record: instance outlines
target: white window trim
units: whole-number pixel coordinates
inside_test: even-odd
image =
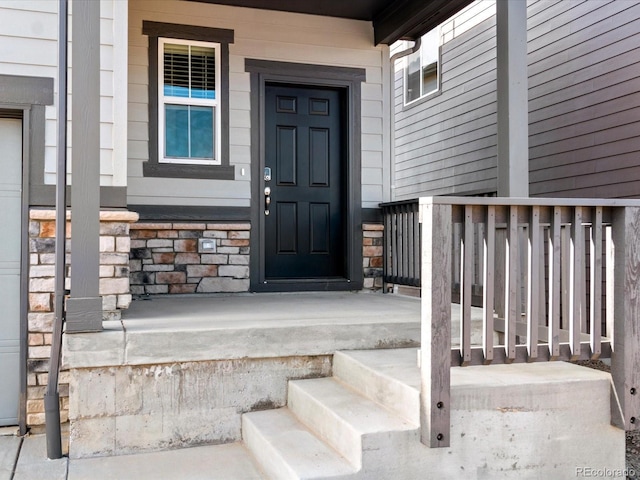
[[[433,29],[438,31],[436,33],[438,41],[436,88],[427,92],[421,92],[420,96],[410,101],[407,101],[407,74],[409,58],[412,55],[408,55],[404,58],[403,73],[403,100],[405,106],[409,106],[441,91],[441,54],[440,50],[442,43],[441,26],[438,26]],[[422,70],[425,65],[423,65],[422,44],[419,51],[420,55],[420,73],[422,76]],[[421,80],[420,85],[422,91],[422,82]]]
[[[220,102],[221,88],[220,81],[221,77],[220,52],[221,47],[220,43],[182,40],[173,38],[158,37],[158,132],[158,163],[188,164],[199,165],[221,165],[221,113]],[[175,97],[165,97],[164,92],[164,43],[215,48],[215,83],[216,99],[206,99]],[[167,157],[165,153],[165,104],[204,106],[212,106],[215,112],[214,121],[214,159],[198,159]]]

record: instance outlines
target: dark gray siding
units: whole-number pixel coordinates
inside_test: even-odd
[[[539,196],[585,197],[640,197],[640,3],[616,0],[611,2],[559,2],[529,18],[529,94],[530,174],[531,194]],[[552,18],[553,28],[547,25],[541,18]]]
[[[528,2],[529,123],[530,147],[530,192],[532,196],[584,197],[640,197],[640,3],[628,1],[554,1],[540,0]],[[496,145],[495,16],[444,45],[442,49],[442,93],[412,107],[402,107],[402,84],[400,71],[396,78],[395,199],[404,199],[423,195],[480,193],[496,189]]]
[[[398,68],[395,85],[395,198],[399,200],[413,198],[422,195],[447,194],[494,190],[496,182],[496,87],[495,16],[445,44],[441,51],[441,92],[412,105],[403,108],[403,94],[402,71]]]

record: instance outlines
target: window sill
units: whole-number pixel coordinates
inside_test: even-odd
[[[440,89],[438,90],[423,96],[409,103],[404,103],[403,101],[402,107],[402,111],[410,110],[415,107],[423,104],[433,99],[438,97],[442,94],[442,90]]]
[[[235,167],[226,165],[201,165],[185,164],[153,163],[148,161],[143,163],[143,177],[150,177],[184,178],[201,179],[235,180]]]

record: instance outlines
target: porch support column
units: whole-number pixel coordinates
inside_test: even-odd
[[[498,197],[529,197],[528,132],[528,86],[527,63],[527,13],[526,1],[499,0],[496,2],[497,16],[497,98],[498,156],[497,161]]]
[[[100,184],[99,104],[100,84],[100,1],[73,0],[72,5],[72,179],[71,195],[72,223],[71,262],[71,293],[67,303],[66,332],[89,332],[102,330],[102,301],[99,295],[99,242]]]

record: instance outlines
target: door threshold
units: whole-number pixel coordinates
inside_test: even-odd
[[[363,282],[352,281],[344,278],[293,278],[289,279],[267,279],[260,283],[252,285],[252,291],[257,292],[285,292],[308,291],[347,291],[362,290],[363,286]]]

